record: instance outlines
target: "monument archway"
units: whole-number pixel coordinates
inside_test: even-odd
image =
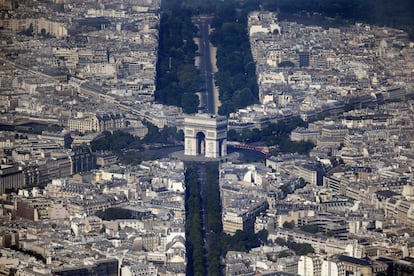
[[[195,115],[189,115],[184,117],[184,133],[185,137],[184,154],[194,156],[201,156],[209,158],[215,158],[222,157],[227,155],[227,120],[225,117],[206,114],[197,114]]]

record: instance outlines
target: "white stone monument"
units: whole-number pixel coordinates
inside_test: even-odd
[[[198,114],[194,115],[187,115],[184,119],[184,133],[185,137],[184,154],[190,156],[203,156],[209,158],[219,158],[227,155],[227,119],[226,117],[207,114]]]

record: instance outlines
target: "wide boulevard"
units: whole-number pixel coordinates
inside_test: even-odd
[[[215,110],[214,89],[214,74],[211,60],[211,56],[209,38],[209,33],[211,18],[207,17],[200,16],[193,19],[194,23],[198,25],[200,37],[199,49],[200,57],[200,75],[203,84],[201,88],[202,96],[201,102],[205,109],[205,111],[211,114],[216,114]]]

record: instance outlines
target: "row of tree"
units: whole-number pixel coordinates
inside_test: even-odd
[[[121,219],[137,219],[136,215],[135,217],[132,211],[127,209],[116,207],[112,207],[104,210],[100,210],[95,213],[95,215],[102,219],[107,221]]]
[[[220,275],[220,257],[224,257],[228,251],[232,251],[236,250],[245,252],[251,249],[259,246],[267,241],[267,231],[263,230],[256,234],[255,234],[253,229],[249,229],[244,231],[237,231],[233,236],[223,233],[221,204],[219,182],[219,167],[218,163],[209,163],[206,168],[207,176],[207,183],[208,187],[207,196],[208,226],[210,232],[208,236],[209,248],[208,257],[209,273],[213,275]]]
[[[198,169],[195,165],[186,167],[185,178],[186,187],[185,198],[186,221],[185,226],[187,261],[187,275],[206,275],[204,256],[204,243],[202,233],[201,201],[200,194],[200,187]]]
[[[282,238],[278,237],[280,238],[276,238],[275,243],[276,243],[282,246],[286,246],[290,249],[296,253],[294,254],[301,256],[309,254],[315,252],[313,247],[310,244],[306,243],[298,243],[291,240],[290,239],[286,240]]]
[[[303,154],[307,154],[314,146],[313,142],[303,141],[299,142],[291,141],[289,136],[292,131],[293,130],[298,127],[307,127],[307,123],[301,119],[296,117],[288,121],[281,121],[277,123],[272,123],[268,126],[260,130],[256,128],[252,130],[248,129],[243,129],[240,133],[232,129],[228,131],[228,135],[227,139],[230,141],[246,142],[251,143],[257,143],[277,148],[277,152],[287,153],[291,153],[295,152]]]
[[[384,0],[380,1],[372,0],[297,0],[293,1],[289,0],[248,0],[244,1],[226,1],[229,5],[231,4],[239,10],[243,10],[246,13],[255,10],[265,10],[277,12],[280,20],[285,19],[299,21],[306,24],[328,26],[344,24],[343,20],[363,22],[383,26],[389,26],[403,29],[409,33],[411,37],[414,37],[414,2],[410,0]],[[219,0],[188,0],[182,2],[199,13],[212,13],[212,7],[216,7],[217,3],[224,2]]]
[[[267,241],[267,231],[263,230],[255,234],[252,228],[244,231],[237,231],[233,236],[223,233],[220,192],[219,185],[219,163],[210,162],[205,164],[197,163],[193,163],[186,168],[186,230],[187,244],[188,266],[188,275],[195,275],[201,271],[203,261],[208,264],[207,269],[209,275],[222,275],[222,269],[220,259],[225,256],[228,251],[246,251],[259,246]],[[205,225],[206,241],[205,248],[202,248],[202,220],[201,214],[202,202],[200,195],[200,185],[199,181],[200,177],[199,172],[204,169],[205,165],[206,179],[206,189],[202,190],[205,194],[204,200],[206,201],[207,225]],[[206,259],[203,259],[203,253],[207,253]]]
[[[338,0],[334,1],[328,0],[298,0],[294,1],[286,0],[261,0],[261,5],[265,10],[278,11],[279,18],[300,21],[303,23],[323,25],[326,24],[344,24],[340,19],[370,23],[370,24],[383,25],[405,29],[411,36],[414,36],[414,2],[409,0],[384,0],[380,1],[370,0]],[[326,20],[326,17],[330,18],[334,18],[337,20]],[[254,0],[248,2],[256,2]]]
[[[219,110],[219,114],[226,115],[239,109],[258,102],[258,89],[256,75],[255,64],[251,53],[247,30],[247,15],[246,10],[236,10],[237,4],[235,1],[225,1],[216,5],[212,27],[215,29],[211,36],[211,41],[217,48],[217,66],[219,70],[215,75],[215,80],[220,92],[219,96],[221,103]]]
[[[200,77],[194,64],[195,55],[197,48],[193,41],[193,37],[197,33],[197,29],[191,21],[191,16],[202,14],[214,14],[212,25],[215,29],[211,36],[211,41],[217,48],[217,65],[219,70],[215,75],[216,85],[220,86],[220,94],[221,106],[218,113],[225,115],[252,104],[258,102],[258,89],[254,64],[250,49],[247,31],[247,12],[254,8],[244,8],[236,10],[240,4],[237,0],[225,1],[209,0],[203,1],[199,0],[189,1],[183,0],[181,1],[163,1],[162,7],[163,11],[160,24],[160,33],[157,72],[157,90],[155,96],[156,100],[164,104],[182,106],[185,113],[194,113],[198,110],[199,100],[195,93],[200,90]]]
[[[150,144],[157,144],[172,145],[180,143],[184,140],[183,132],[176,129],[176,127],[165,127],[161,130],[156,126],[146,121],[145,123],[148,129],[148,132],[144,138],[140,138],[132,135],[126,132],[120,130],[116,130],[112,132],[106,131],[102,132],[102,136],[92,141],[91,145],[92,151],[103,151],[108,150],[116,152],[127,149],[132,149],[130,148],[138,149],[143,147],[143,145]]]
[[[141,150],[145,148],[146,145],[152,145],[156,144],[165,145],[173,145],[180,144],[184,139],[183,131],[179,131],[174,127],[166,127],[160,130],[158,127],[148,122],[144,122],[148,128],[148,134],[142,139],[125,132],[118,130],[112,132],[104,131],[101,136],[91,142],[91,147],[92,151],[111,151],[118,156],[119,159],[124,162],[129,164],[138,162],[142,159],[147,159],[143,156],[138,155],[136,150]]]
[[[258,98],[258,91],[255,68],[250,49],[247,33],[247,16],[249,12],[262,9],[277,12],[280,20],[286,19],[298,21],[305,24],[320,25],[327,27],[344,24],[344,18],[348,23],[356,21],[396,27],[404,29],[414,37],[414,2],[407,0],[385,0],[380,2],[373,0],[339,0],[335,1],[327,0],[299,0],[295,1],[287,0],[247,0],[243,1],[231,0],[227,1],[213,0],[171,0],[162,2],[163,11],[161,19],[160,32],[159,58],[157,72],[157,83],[156,100],[162,103],[181,106],[186,113],[193,113],[197,111],[199,100],[195,93],[199,88],[199,75],[194,65],[194,59],[196,47],[192,39],[197,30],[191,20],[191,16],[202,14],[214,14],[214,19],[212,25],[215,29],[211,37],[213,43],[217,48],[217,63],[219,70],[215,76],[216,83],[220,88],[220,99],[222,104],[219,110],[219,114],[226,115],[238,109],[257,102]]]
[[[155,94],[156,101],[168,105],[173,105],[182,107],[185,113],[193,113],[197,112],[199,104],[199,98],[195,93],[199,91],[200,85],[200,79],[199,74],[194,62],[197,47],[193,40],[197,30],[196,26],[192,23],[191,19],[192,11],[181,7],[179,3],[175,1],[163,1],[163,11],[161,15],[159,33],[159,43],[157,69],[157,88]]]
[[[15,251],[18,251],[30,256],[34,257],[38,260],[46,264],[46,260],[45,256],[42,255],[32,250],[25,249],[20,247],[16,245],[13,245],[9,248]],[[12,275],[14,275],[13,273]]]
[[[207,189],[206,193],[207,209],[207,220],[208,224],[206,228],[208,232],[207,242],[208,244],[208,271],[210,275],[221,275],[220,257],[222,256],[222,248],[221,239],[222,231],[221,208],[221,204],[218,174],[219,176],[219,164],[215,162],[213,163],[208,163],[206,166],[206,177]]]

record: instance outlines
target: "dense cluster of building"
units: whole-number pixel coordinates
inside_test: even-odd
[[[30,67],[35,67],[46,74],[50,73],[64,75],[73,79],[72,81],[119,96],[132,96],[136,99],[141,98],[147,101],[153,99],[155,88],[155,76],[158,42],[159,0],[151,1],[102,1],[98,3],[89,1],[52,1],[52,3],[41,3],[34,1],[30,1],[6,12],[0,20],[0,26],[11,32],[6,45],[1,45],[5,55],[11,55],[16,63]],[[25,38],[16,34],[35,36],[40,39]]]
[[[37,188],[21,190],[18,194],[7,195],[2,198],[2,229],[0,233],[2,243],[0,260],[2,273],[16,273],[20,275],[118,275],[167,275],[185,275],[186,261],[186,253],[184,227],[185,218],[184,199],[184,167],[181,161],[165,159],[145,162],[135,167],[106,166],[83,174],[76,174],[71,177],[55,178],[42,190]],[[103,220],[95,215],[99,211],[103,212],[107,210],[115,210],[111,216]],[[34,257],[28,259],[28,254]]]
[[[182,127],[185,120],[181,108],[154,104],[160,0],[86,1],[53,0],[48,2],[0,0],[0,120],[3,125],[14,126],[14,131],[2,130],[0,134],[0,195],[0,275],[186,275],[186,262],[184,163],[174,159],[147,161],[135,166],[123,166],[112,152],[91,152],[87,145],[104,131],[121,129],[142,138],[149,130],[141,123],[144,119],[161,128],[168,126]],[[228,129],[262,128],[271,123],[296,116],[313,121],[308,127],[292,130],[291,141],[310,141],[316,145],[309,155],[285,154],[268,157],[265,163],[248,163],[220,162],[219,177],[223,232],[234,236],[238,231],[257,232],[266,229],[269,240],[247,252],[228,251],[223,263],[226,275],[304,275],[309,276],[382,275],[412,275],[414,271],[414,196],[413,173],[414,102],[409,98],[413,92],[414,45],[401,30],[360,24],[328,29],[289,22],[278,22],[275,14],[262,11],[249,14],[248,29],[260,92],[260,103],[229,115]],[[202,115],[186,121],[187,155],[202,155],[206,157],[226,157],[225,119]],[[35,132],[29,122],[38,122],[63,126],[63,130]],[[215,121],[215,127],[202,129],[197,123]],[[312,252],[300,251],[310,246]]]
[[[149,132],[141,121],[145,119],[160,128],[183,121],[183,114],[180,108],[162,106],[154,102],[160,0],[130,1],[28,1],[22,2],[2,0],[0,4],[0,121],[6,128],[0,132],[1,165],[0,169],[1,217],[0,275],[185,275],[186,261],[183,163],[176,160],[163,160],[144,162],[139,166],[121,167],[116,156],[110,152],[91,152],[87,146],[105,131],[122,130],[142,138]],[[36,123],[49,125],[48,131],[37,129]]]
[[[52,1],[48,2],[28,1],[15,5],[16,1],[5,1],[0,2],[0,35],[2,43],[0,43],[0,98],[1,122],[5,124],[23,124],[29,121],[61,125],[70,131],[81,133],[98,132],[128,127],[132,131],[143,132],[141,120],[145,119],[159,127],[183,122],[183,114],[180,108],[155,105],[154,98],[158,43],[158,34],[160,1],[102,1],[98,3],[91,1]]]
[[[235,234],[237,230],[259,231],[265,229],[269,232],[268,243],[247,252],[227,252],[226,263],[226,275],[318,275],[409,275],[414,273],[413,235],[414,215],[412,159],[413,121],[412,81],[414,44],[408,41],[406,33],[399,30],[362,24],[327,29],[316,26],[306,26],[291,22],[278,22],[276,14],[261,11],[249,14],[249,36],[257,71],[261,104],[249,107],[230,115],[229,128],[262,128],[270,123],[295,116],[314,121],[307,127],[293,130],[290,137],[292,141],[310,141],[316,145],[309,156],[290,154],[269,157],[265,164],[239,164],[225,163],[221,164],[220,179],[223,213],[223,230],[229,234]],[[298,251],[298,246],[311,245],[313,253]],[[318,115],[326,119],[317,121]]]
[[[269,124],[291,116],[300,116],[305,120],[314,119],[325,113],[338,114],[349,108],[374,105],[388,99],[402,99],[413,92],[412,86],[414,63],[414,43],[409,41],[407,33],[400,30],[357,23],[353,25],[327,29],[319,26],[307,26],[288,21],[279,22],[275,13],[262,11],[250,13],[248,20],[248,26],[251,49],[256,67],[260,104],[243,109],[230,115],[230,128],[261,128]]]
[[[412,167],[413,163],[412,149],[413,131],[413,100],[401,102],[392,102],[375,107],[349,111],[340,116],[310,123],[308,128],[299,128],[291,132],[291,139],[295,141],[312,141],[316,145],[309,155],[288,154],[268,157],[265,164],[238,164],[224,163],[221,167],[220,179],[223,213],[222,221],[224,231],[232,235],[238,230],[253,229],[257,232],[265,228],[269,233],[270,244],[246,254],[230,252],[226,260],[226,268],[231,275],[251,275],[258,272],[265,273],[280,271],[302,275],[347,275],[351,274],[376,275],[381,272],[387,275],[408,275],[414,271],[413,238],[414,191]],[[301,244],[310,244],[314,250],[314,255],[300,256],[290,248],[280,246],[280,239]]]

